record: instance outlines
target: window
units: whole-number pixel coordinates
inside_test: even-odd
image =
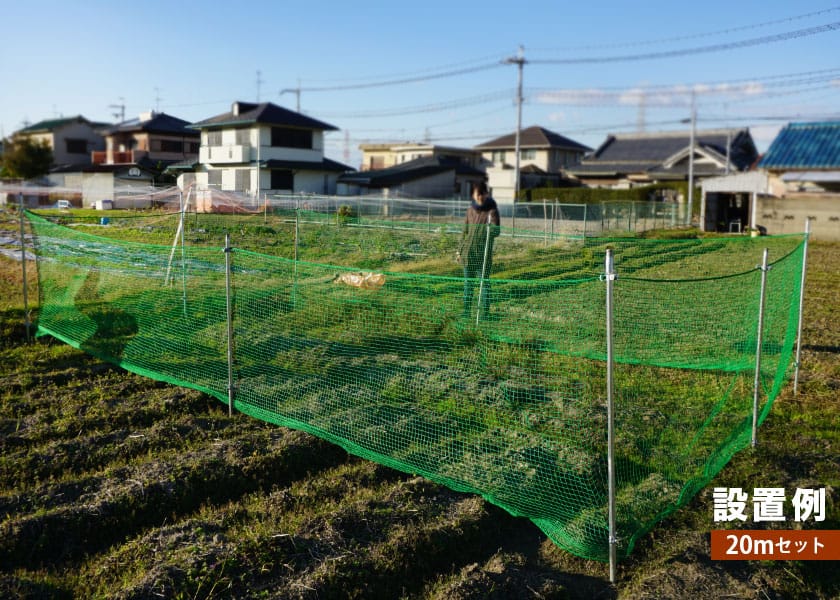
[[[305,149],[312,149],[313,145],[313,134],[312,130],[298,129],[283,127],[272,127],[271,132],[271,146],[274,147],[300,148]]]
[[[190,142],[189,144],[189,148],[188,152],[192,154],[198,154],[200,149],[200,144],[197,142]]]
[[[504,150],[497,150],[492,152],[491,159],[494,164],[504,164],[506,156]]]
[[[250,187],[250,169],[237,169],[235,172],[235,191],[242,192],[248,191]]]
[[[208,172],[208,183],[211,188],[220,189],[222,184],[222,170],[212,170]]]
[[[244,128],[242,129],[238,129],[235,131],[236,143],[238,145],[250,145],[250,129]]]
[[[182,153],[184,145],[182,141],[161,139],[151,140],[151,150],[154,152]]]
[[[208,131],[207,136],[207,146],[222,146],[222,130],[215,130],[213,131]]]
[[[522,149],[521,152],[521,160],[536,160],[536,149]]]
[[[66,144],[66,152],[72,154],[87,154],[87,141],[84,139],[68,138],[65,140]]]
[[[292,170],[271,170],[271,189],[278,190],[294,190],[294,176]]]

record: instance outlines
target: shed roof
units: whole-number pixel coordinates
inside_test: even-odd
[[[273,159],[266,160],[261,163],[261,167],[271,169],[281,169],[319,171],[341,172],[354,171],[354,168],[325,157],[320,162]]]
[[[460,161],[441,156],[426,156],[383,169],[367,170],[340,176],[339,181],[343,183],[350,183],[372,187],[386,187],[400,184],[449,171],[453,171],[458,175],[484,177],[485,173]]]
[[[828,122],[809,122],[791,123],[784,127],[773,141],[757,167],[768,169],[806,169],[811,170],[840,168],[840,121],[830,121]]]

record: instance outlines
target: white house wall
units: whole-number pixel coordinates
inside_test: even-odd
[[[411,181],[397,187],[391,189],[390,195],[420,198],[450,198],[456,195],[455,188],[454,171],[447,171],[435,175]]]
[[[114,178],[112,173],[87,173],[82,175],[82,186],[83,206],[88,206],[99,203],[103,200],[114,200]]]
[[[329,194],[331,195],[336,193],[336,186],[337,174],[311,171],[298,171],[294,173],[294,180],[295,192],[303,193],[324,194]]]
[[[512,204],[513,202],[515,188],[514,184],[515,178],[515,169],[487,168],[488,181],[487,184],[495,201],[500,204]]]

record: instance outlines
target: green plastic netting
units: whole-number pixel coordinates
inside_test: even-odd
[[[606,334],[604,255],[612,247],[618,279],[614,283],[616,506],[618,557],[628,556],[637,538],[700,491],[737,451],[750,443],[762,253],[768,247],[772,268],[768,273],[760,375],[760,421],[765,417],[791,369],[797,329],[805,236],[668,240],[564,238],[504,230],[494,244],[492,278],[482,284],[490,299],[488,314],[464,313],[465,280],[452,258],[462,233],[459,224],[423,225],[371,223],[363,228],[333,219],[281,220],[268,229],[253,217],[190,216],[186,245],[154,245],[115,239],[106,228],[67,227],[27,213],[37,246],[40,299],[38,330],[133,372],[204,391],[228,402],[228,338],[225,254],[220,231],[227,228],[246,241],[250,230],[275,235],[262,245],[279,256],[238,248],[231,252],[234,408],[255,418],[316,434],[357,455],[483,498],[537,524],[559,546],[581,557],[608,560]],[[139,236],[158,227],[175,233],[178,216],[136,226]],[[476,295],[483,282],[471,281]]]

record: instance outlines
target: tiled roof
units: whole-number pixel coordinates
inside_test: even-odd
[[[215,129],[237,125],[248,125],[256,123],[294,127],[326,131],[339,130],[335,126],[270,103],[257,103],[235,102],[230,112],[222,114],[194,123],[190,127],[196,129]]]
[[[678,164],[666,168],[668,163],[687,151],[690,144],[690,131],[619,134],[610,135],[602,145],[591,155],[583,159],[581,164],[568,168],[571,173],[583,175],[622,175],[636,173],[647,173],[652,176],[685,172],[687,166]],[[725,163],[728,142],[730,149],[730,160],[735,169],[746,170],[757,158],[757,151],[748,129],[699,130],[695,134],[695,149]],[[702,169],[701,165],[695,165],[695,169]]]
[[[829,122],[816,122],[790,123],[781,130],[758,165],[759,168],[776,169],[840,169],[840,120]]]
[[[690,143],[690,132],[686,131],[671,132],[618,134],[610,135],[604,143],[586,160],[612,162],[661,162],[687,147]],[[739,136],[750,135],[743,129],[698,130],[695,134],[695,144],[712,148],[725,156],[727,143],[735,146],[739,141]]]
[[[345,183],[353,183],[375,187],[383,187],[396,185],[453,170],[457,175],[468,175],[480,177],[484,177],[485,173],[460,161],[436,156],[426,156],[383,169],[368,170],[342,175],[338,181]]]
[[[533,126],[520,131],[520,148],[559,148],[587,152],[593,149],[561,135],[538,126]],[[475,146],[476,149],[506,149],[515,148],[515,132]]]
[[[353,167],[348,166],[328,158],[323,158],[321,162],[303,161],[296,161],[275,159],[263,160],[260,167],[270,169],[288,169],[300,170],[323,171],[340,172],[354,171]]]
[[[117,133],[140,132],[180,135],[192,137],[200,137],[200,133],[193,129],[189,129],[189,122],[164,113],[155,113],[150,119],[142,120],[139,118],[128,120],[106,128],[101,133],[108,135]]]
[[[43,120],[19,130],[17,133],[26,134],[53,131],[65,125],[80,122],[91,123],[81,115],[76,116],[56,119]]]

